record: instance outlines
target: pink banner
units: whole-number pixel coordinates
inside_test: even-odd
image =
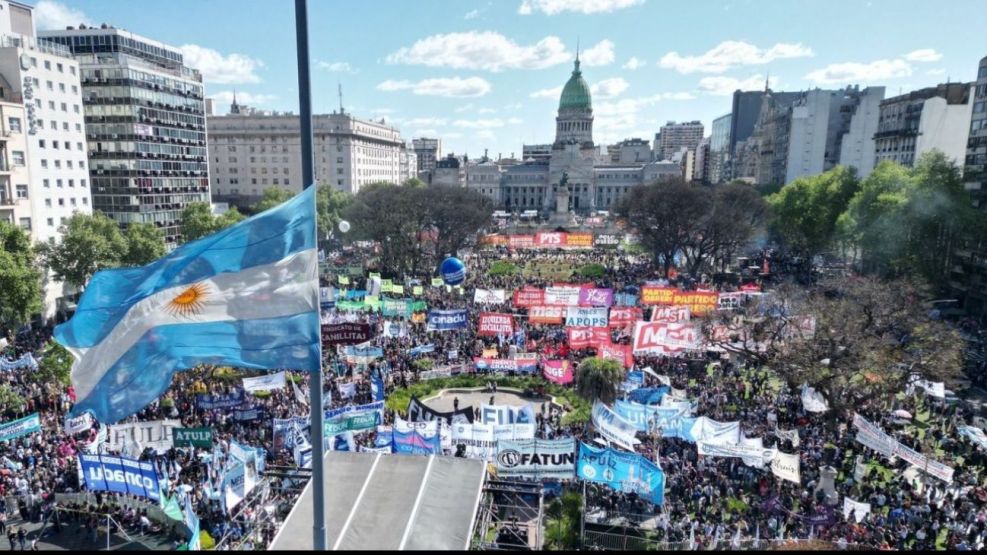
[[[581,288],[579,295],[579,306],[608,307],[613,304],[613,290],[600,288]]]
[[[614,328],[624,328],[630,326],[643,319],[643,309],[636,307],[611,307],[609,317],[609,327]]]
[[[494,313],[485,312],[480,314],[477,335],[496,336],[501,334],[510,335],[514,334],[513,318],[512,314]]]
[[[542,364],[544,377],[550,381],[559,384],[564,385],[572,382],[574,378],[572,366],[571,362],[566,360],[543,360]]]
[[[602,344],[611,344],[610,329],[601,327],[566,327],[569,348],[574,349],[596,348]]]
[[[603,359],[611,359],[619,361],[625,368],[629,368],[633,366],[633,357],[631,345],[609,344],[601,344],[597,346],[597,357]]]

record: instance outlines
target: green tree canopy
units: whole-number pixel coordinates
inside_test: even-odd
[[[57,279],[61,280],[72,286],[81,287],[85,285],[94,273],[100,270],[118,266],[123,258],[128,252],[128,241],[121,232],[116,222],[101,213],[97,212],[93,214],[73,214],[61,228],[62,238],[60,243],[51,240],[39,248],[45,263],[54,273]]]
[[[329,185],[320,184],[317,190],[317,223],[320,237],[328,236],[328,230],[333,230],[333,233],[337,233],[337,226],[342,218],[342,213],[350,204],[353,200],[353,196],[348,193],[339,190]]]
[[[827,250],[837,238],[837,222],[860,186],[854,169],[841,166],[818,175],[798,178],[767,198],[773,212],[772,232],[793,252],[808,259]]]
[[[181,230],[183,242],[190,242],[224,229],[244,219],[243,215],[235,208],[231,207],[227,212],[219,216],[213,216],[211,206],[207,203],[190,203],[182,212]]]
[[[34,250],[27,232],[16,226],[0,221],[0,333],[5,329],[12,329],[28,321],[31,315],[42,310],[42,291],[41,284],[43,276],[36,263]]]
[[[624,378],[624,369],[618,361],[591,357],[583,360],[577,368],[575,375],[575,388],[578,395],[591,403],[599,401],[609,405],[617,399],[620,385]]]
[[[279,187],[269,187],[264,190],[261,199],[252,206],[254,213],[258,213],[277,206],[289,200],[294,196],[292,192],[286,189]]]
[[[166,252],[164,236],[162,230],[152,224],[140,223],[132,223],[127,228],[124,233],[127,244],[126,254],[119,261],[125,266],[142,266],[161,258]]]
[[[70,385],[71,370],[74,359],[67,350],[55,341],[49,341],[42,352],[40,358],[38,371],[27,374],[30,380],[43,385],[53,384],[64,387]]]

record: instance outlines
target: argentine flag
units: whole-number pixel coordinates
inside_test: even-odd
[[[100,422],[114,423],[136,413],[168,390],[174,373],[202,363],[261,370],[288,369],[311,371],[319,365],[319,324],[318,258],[315,240],[315,187],[311,186],[291,200],[219,232],[184,245],[145,267],[100,271],[92,277],[71,320],[55,328],[54,338],[75,356],[71,376],[78,400],[72,411],[73,416],[90,410]]]

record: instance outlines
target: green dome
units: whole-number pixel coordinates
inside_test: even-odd
[[[592,110],[590,87],[583,78],[579,67],[580,63],[578,57],[575,62],[575,66],[570,78],[564,87],[560,99],[559,110],[583,110],[587,111]]]

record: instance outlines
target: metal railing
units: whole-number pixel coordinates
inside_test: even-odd
[[[11,47],[24,48],[30,50],[35,50],[40,52],[62,56],[70,58],[72,53],[69,48],[63,45],[44,39],[21,35],[2,35],[0,38],[0,47],[10,48]]]

